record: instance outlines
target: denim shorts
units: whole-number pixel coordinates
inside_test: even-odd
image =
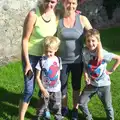
[[[29,55],[30,64],[31,64],[33,71],[33,77],[30,79],[29,79],[25,76],[25,73],[24,75],[24,88],[23,97],[23,101],[28,103],[30,100],[33,94],[33,93],[35,86],[35,82],[36,68],[35,70],[36,64],[37,64],[39,59],[40,59],[41,56],[37,56]],[[23,68],[23,72],[24,74],[25,72],[25,61],[23,57],[22,60]]]

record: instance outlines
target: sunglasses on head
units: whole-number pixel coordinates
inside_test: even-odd
[[[55,1],[49,0],[45,0],[46,3],[50,3],[49,2],[52,4],[57,3]]]

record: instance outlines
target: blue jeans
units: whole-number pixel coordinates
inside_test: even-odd
[[[85,86],[85,87],[81,95],[80,94],[80,98],[79,105],[80,103],[80,108],[87,120],[92,120],[92,116],[89,110],[88,109],[88,103],[93,95],[97,94],[99,98],[103,104],[106,112],[107,118],[107,120],[114,120],[114,113],[112,105],[112,99],[111,95],[110,86],[96,87],[95,87],[91,85],[89,85]]]
[[[63,63],[60,77],[61,83],[61,88],[62,96],[66,95],[67,93],[67,83],[69,75],[70,71],[71,72],[72,86],[73,90],[78,91],[76,90],[80,90],[81,86],[81,80],[83,69],[83,63],[78,63],[78,64],[73,63],[71,64],[64,64]]]
[[[30,100],[33,94],[35,86],[35,79],[36,71],[35,67],[38,62],[38,61],[40,58],[40,56],[35,56],[29,55],[30,64],[31,64],[33,71],[33,77],[30,79],[28,79],[25,75],[25,74],[24,75],[24,89],[23,98],[23,102],[27,102],[27,104]],[[26,64],[25,66],[25,62],[24,58],[22,59],[23,65],[23,73],[24,73],[26,72],[24,72],[25,68]]]

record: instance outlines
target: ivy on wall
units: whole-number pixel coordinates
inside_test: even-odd
[[[103,6],[105,7],[108,17],[108,19],[112,19],[114,10],[118,7],[120,7],[120,0],[103,0]],[[86,0],[78,0],[79,5],[80,4],[83,4]]]
[[[120,0],[103,0],[103,6],[105,7],[108,17],[108,19],[112,19],[113,17],[113,13],[116,8],[120,6]]]

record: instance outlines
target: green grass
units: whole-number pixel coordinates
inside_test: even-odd
[[[23,76],[22,71],[21,62],[15,62],[13,63],[9,63],[8,65],[1,67],[0,68],[0,120],[16,120],[18,116],[18,108],[19,100],[21,96],[21,92],[22,92],[24,87],[23,84],[24,84],[23,80]],[[119,27],[117,28],[113,28],[109,29],[101,30],[101,36],[103,47],[108,50],[114,53],[116,53],[120,55],[120,32],[119,33],[120,29]],[[120,96],[119,92],[120,88],[120,66],[111,76],[112,85],[111,86],[112,93],[113,105],[115,113],[115,120],[120,120]],[[89,104],[89,107],[92,113],[95,120],[105,120],[106,116],[104,110],[104,109],[100,101],[97,96],[94,96]],[[38,91],[38,87],[36,87],[35,90],[34,95],[31,101],[31,103],[27,112],[25,120],[28,120],[35,115],[35,110],[37,102],[38,97],[37,95]],[[68,89],[68,98],[69,96],[68,105],[70,110],[72,110],[72,91],[70,82],[70,78],[69,76]],[[83,118],[81,112],[79,111],[80,114],[79,115],[80,119],[83,120]],[[82,79],[82,89],[84,86],[84,82]],[[70,114],[66,120],[69,120],[71,116],[71,114]],[[113,62],[109,64],[108,69],[113,63]]]
[[[101,33],[101,40],[104,48],[108,50],[109,51],[111,51],[118,54],[120,53],[120,27],[116,27],[118,28],[114,28],[102,30],[100,31]]]
[[[0,120],[16,120],[16,118],[18,115],[18,109],[19,99],[21,98],[21,94],[23,90],[24,86],[22,85],[24,84],[23,80],[23,76],[21,62],[14,62],[16,63],[11,63],[7,65],[0,68]],[[35,106],[37,102],[37,96],[38,88],[36,88],[35,91],[34,95],[31,102],[31,106],[29,108],[28,112],[26,116],[27,117],[29,118],[33,116],[34,113],[35,115],[35,107],[37,106]]]

